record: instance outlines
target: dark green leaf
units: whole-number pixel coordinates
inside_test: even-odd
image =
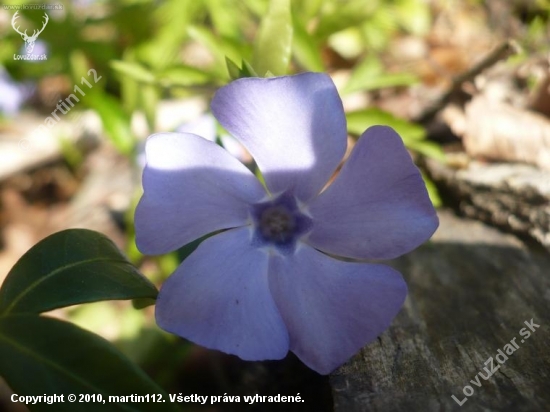
[[[155,298],[157,294],[155,286],[139,273],[137,269],[129,263],[114,244],[104,235],[90,230],[80,229],[69,229],[51,235],[34,246],[19,260],[8,274],[0,290],[0,313],[39,313],[53,309],[81,303],[115,299]]]
[[[31,411],[79,411],[132,412],[179,411],[178,406],[170,401],[167,394],[111,344],[98,336],[69,323],[46,317],[27,314],[0,317],[0,374],[16,394],[30,396],[62,394],[64,402],[50,405],[43,401],[30,406]],[[109,396],[137,395],[144,396],[149,395],[149,402],[117,402],[113,399],[109,403]],[[101,394],[105,402],[79,402],[80,394],[96,395]],[[76,394],[76,402],[68,402],[68,394]],[[155,401],[160,401],[161,405],[151,400],[153,394]]]
[[[243,58],[241,65],[243,66],[241,68],[229,58],[226,55],[226,63],[229,75],[234,80],[239,78],[252,77],[258,77],[258,75],[255,71],[253,67]],[[265,77],[271,77],[270,75]]]
[[[252,65],[257,73],[263,77],[267,71],[277,75],[285,75],[287,71],[292,49],[292,33],[293,31],[290,7],[290,0],[271,0],[267,14],[262,21],[254,46],[254,52]]]
[[[258,74],[250,64],[249,62],[244,59],[242,61],[242,67],[240,71],[240,77],[258,77]]]
[[[203,236],[200,238],[190,242],[177,250],[178,263],[182,262],[190,256],[198,247],[203,241],[220,232],[216,231]]]
[[[132,301],[132,305],[134,309],[142,309],[146,307],[154,305],[156,303],[156,299],[148,298],[137,298]]]
[[[232,80],[235,80],[239,78],[240,70],[239,66],[228,57],[226,55],[225,59],[227,68],[229,75]]]

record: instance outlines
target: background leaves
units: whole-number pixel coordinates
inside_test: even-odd
[[[293,30],[290,9],[290,0],[272,0],[269,6],[268,13],[261,24],[254,47],[254,54],[252,65],[257,73],[263,78],[268,71],[275,75],[283,75],[287,73],[289,63],[292,49],[292,36]]]

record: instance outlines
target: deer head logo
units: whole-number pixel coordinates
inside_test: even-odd
[[[16,20],[18,16],[18,12],[17,10],[12,19],[12,26],[17,33],[21,35],[22,39],[25,41],[25,45],[27,54],[32,53],[36,40],[40,33],[43,31],[49,20],[48,14],[44,13],[45,20],[42,27],[39,31],[34,30],[32,36],[27,36],[27,31],[21,32],[18,27],[15,26]]]

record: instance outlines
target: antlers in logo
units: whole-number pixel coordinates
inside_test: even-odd
[[[49,20],[48,14],[44,13],[45,20],[42,27],[39,31],[34,30],[32,36],[28,36],[26,32],[21,32],[18,27],[15,26],[15,22],[18,16],[18,12],[17,10],[13,17],[11,22],[14,29],[18,34],[20,34],[25,42],[25,45],[27,53],[28,54],[32,53],[36,40],[39,34],[43,31]]]

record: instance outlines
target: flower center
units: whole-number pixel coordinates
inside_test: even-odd
[[[262,235],[266,240],[275,242],[276,243],[283,243],[289,240],[293,234],[296,224],[295,219],[292,213],[284,207],[280,205],[276,205],[267,208],[261,213],[259,221],[259,229]]]
[[[300,210],[294,196],[287,194],[283,194],[273,200],[253,205],[251,211],[254,221],[255,235],[254,237],[256,244],[262,247],[271,245],[286,253],[293,253],[297,240],[311,229],[312,223],[311,219],[303,213]]]

